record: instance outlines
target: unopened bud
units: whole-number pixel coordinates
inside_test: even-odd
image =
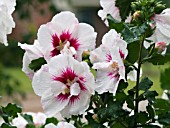
[[[95,114],[91,117],[97,122],[99,122],[97,115],[98,114]]]
[[[164,42],[157,42],[155,45],[155,49],[156,49],[158,53],[160,53],[164,52],[167,48],[166,43]]]
[[[133,15],[133,19],[138,19],[141,15],[141,11],[136,11]]]

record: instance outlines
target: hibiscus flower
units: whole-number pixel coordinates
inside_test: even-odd
[[[169,36],[170,30],[170,9],[168,8],[164,10],[163,10],[161,14],[155,14],[153,18],[151,19],[156,22],[151,26],[155,25],[153,26],[156,26],[156,28],[154,33],[151,37],[147,38],[153,42],[149,43],[145,41],[144,44],[144,45],[147,49],[150,45],[151,44],[155,43],[160,44],[160,42],[162,42],[166,43],[166,46],[170,44],[170,34]],[[165,49],[165,52],[163,52],[164,55],[166,51]]]
[[[94,94],[95,85],[94,78],[86,62],[80,62],[76,60],[72,57],[68,55],[64,55],[60,54],[60,55],[54,57],[50,60],[49,64],[43,66],[40,70],[36,72],[33,78],[33,83],[32,81],[34,91],[37,95],[41,96],[41,100],[43,108],[46,114],[50,116],[55,116],[59,111],[63,117],[68,117],[71,115],[76,115],[84,113],[87,108],[88,108],[90,100],[91,95]]]
[[[15,26],[15,22],[14,22],[11,14],[12,14],[15,9],[16,4],[16,0],[1,0],[0,3],[0,17],[1,15],[0,22],[0,43],[2,43],[7,46],[8,45],[7,40],[7,34],[10,34],[12,32],[12,28],[16,27]]]
[[[63,54],[69,54],[72,56],[74,56],[74,58],[81,61],[83,51],[87,50],[91,50],[95,48],[96,35],[97,35],[92,26],[89,25],[84,23],[79,23],[77,19],[73,13],[66,11],[65,11],[58,14],[53,17],[52,21],[46,24],[41,26],[38,31],[38,40],[44,52],[45,56],[44,56],[47,61],[51,60],[49,59],[51,58],[62,53]]]

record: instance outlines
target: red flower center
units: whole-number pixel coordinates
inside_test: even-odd
[[[60,52],[64,47],[64,46],[67,42],[67,40],[70,44],[70,47],[75,47],[73,48],[77,51],[80,45],[78,42],[78,39],[71,37],[71,34],[67,31],[68,32],[64,32],[59,36],[56,34],[52,35],[52,40],[53,50],[51,52],[51,56],[53,57],[60,54]]]
[[[70,95],[70,87],[73,85],[71,84],[78,83],[78,87],[79,86],[81,91],[85,91],[86,89],[86,88],[84,84],[85,82],[84,77],[79,76],[70,68],[66,68],[62,73],[60,76],[55,76],[53,79],[53,80],[61,82],[65,84],[67,88],[66,87],[66,91],[65,89],[63,94],[62,91],[56,98],[63,101],[64,100],[68,99],[68,98]],[[70,103],[74,103],[74,101],[79,99],[79,95],[77,96],[71,96],[70,101]]]

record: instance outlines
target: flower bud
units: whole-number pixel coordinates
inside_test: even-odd
[[[161,53],[165,51],[167,47],[165,42],[158,42],[155,44],[155,48],[158,53]]]
[[[99,121],[97,115],[98,114],[94,114],[92,117],[95,121],[99,123]]]
[[[141,11],[136,11],[133,15],[133,19],[135,19],[135,20],[139,18],[141,15]]]

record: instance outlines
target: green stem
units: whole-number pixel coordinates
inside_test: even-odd
[[[138,99],[139,95],[139,89],[140,75],[140,71],[142,63],[141,64],[142,60],[142,55],[143,45],[145,37],[145,35],[144,35],[141,40],[140,48],[139,53],[138,63],[137,72],[136,88],[136,93],[135,102],[135,106],[134,115],[136,116],[138,113],[139,103]],[[135,118],[135,128],[137,128],[137,122]]]

